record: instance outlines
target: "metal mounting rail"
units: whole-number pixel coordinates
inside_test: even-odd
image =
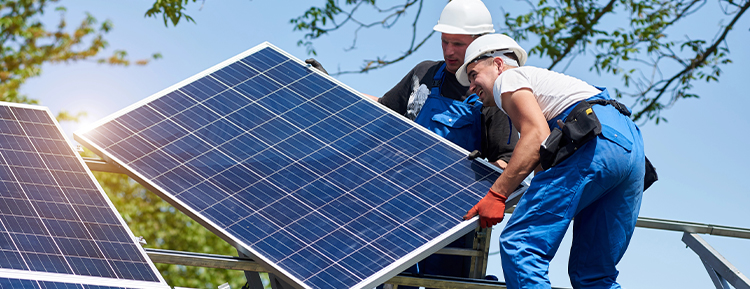
[[[107,172],[112,173],[119,173],[123,174],[126,173],[117,166],[107,162],[103,159],[87,157],[82,157],[85,163],[91,171]]]
[[[263,266],[250,259],[233,256],[219,255],[200,253],[178,251],[144,248],[150,259],[155,263],[172,264],[190,266],[226,269],[246,271],[263,272],[267,271]]]
[[[173,264],[180,265],[227,269],[260,272],[266,272],[265,268],[251,259],[231,256],[186,252],[156,249],[144,248],[147,254],[154,263]],[[399,275],[385,282],[389,284],[420,287],[454,289],[504,289],[506,287],[504,282],[493,281],[480,279],[448,277],[425,275],[421,277],[405,275]],[[553,289],[564,289],[559,287],[553,287]]]
[[[684,232],[683,234],[682,241],[698,255],[703,263],[712,281],[717,289],[728,289],[732,288],[741,289],[750,289],[750,279],[744,275],[735,267],[704,240],[695,233]]]
[[[698,223],[670,220],[643,217],[639,217],[636,224],[637,227],[684,232],[690,233],[705,234],[719,236],[741,238],[746,239],[750,239],[750,229],[746,228],[735,227]]]

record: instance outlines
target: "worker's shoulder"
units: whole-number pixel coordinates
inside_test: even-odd
[[[435,72],[444,61],[439,61],[425,60],[416,65],[410,72],[410,74],[418,78],[423,83],[426,79],[432,79]]]
[[[425,60],[416,65],[413,69],[415,72],[418,71],[425,71],[433,69],[437,69],[444,61]]]

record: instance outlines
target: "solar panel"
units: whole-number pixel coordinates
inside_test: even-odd
[[[76,139],[106,159],[119,165],[135,179],[262,264],[289,283],[301,288],[371,288],[383,282],[476,227],[476,221],[462,221],[461,217],[483,196],[500,173],[483,162],[466,160],[467,152],[360,95],[336,80],[309,68],[302,62],[268,43],[264,43],[110,116],[75,134]]]
[[[90,172],[86,169],[82,160],[72,148],[49,111],[41,107],[0,102],[0,288],[104,288],[113,284],[136,288],[169,288],[156,270]]]
[[[85,284],[56,282],[33,280],[10,278],[0,278],[0,289],[16,289],[20,288],[27,289],[80,289],[82,288],[87,289],[130,289],[126,287],[117,287]]]

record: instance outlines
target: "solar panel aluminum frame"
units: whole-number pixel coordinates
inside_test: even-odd
[[[153,282],[88,276],[72,275],[67,274],[9,269],[0,269],[0,277],[19,279],[44,281],[68,283],[104,286],[113,286],[113,282],[116,282],[117,286],[132,288],[170,288],[142,247],[137,244],[137,239],[102,188],[79,154],[72,146],[68,146],[71,152],[76,158],[103,197],[110,209],[114,212],[118,221],[126,230],[128,235],[144,258],[153,272],[157,273],[158,283]],[[2,105],[27,109],[41,110],[48,114],[52,120],[56,128],[61,134],[64,140],[69,144],[72,144],[48,107],[15,103],[0,102]]]
[[[117,158],[104,150],[85,136],[87,132],[169,93],[240,60],[265,48],[270,48],[303,66],[310,66],[268,42],[264,42],[252,48],[152,95],[102,119],[74,133],[75,140],[93,151],[109,163],[116,165],[137,182],[158,195],[163,199],[242,252],[264,266],[269,271],[289,284],[298,288],[311,288],[302,282],[239,240],[235,239],[232,235],[195,211],[186,204],[168,194],[157,184],[153,183]],[[474,230],[478,224],[478,216],[470,220],[464,221],[455,227],[420,247],[373,275],[351,288],[372,288],[384,282],[460,237]],[[373,104],[373,109],[380,109],[384,112],[392,114],[405,122],[423,131],[468,156],[468,151],[446,140],[441,137],[386,108],[334,78],[313,68],[312,71]],[[509,206],[516,203],[528,186],[525,181],[509,198]],[[483,160],[477,158],[475,161],[499,172],[503,171]]]

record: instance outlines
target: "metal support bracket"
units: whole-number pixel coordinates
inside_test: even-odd
[[[263,272],[249,271],[244,271],[248,283],[249,289],[263,289],[265,288],[262,282],[260,275]],[[294,287],[285,282],[281,279],[276,277],[273,273],[267,273],[271,287],[273,289],[293,289]],[[250,260],[249,256],[246,255],[239,250],[238,251],[238,256],[241,258]]]
[[[683,232],[682,241],[699,256],[713,282],[717,289],[729,289],[729,283],[736,289],[750,289],[750,280],[705,241],[695,233]]]
[[[180,265],[230,269],[257,272],[266,272],[264,267],[250,259],[239,257],[208,254],[144,248],[151,260],[155,263],[175,264]],[[421,277],[417,277],[408,275],[399,275],[394,277],[386,282],[393,285],[399,285],[420,287],[450,289],[502,289],[506,288],[505,283],[496,281],[492,281],[467,278],[449,277],[426,275]],[[554,289],[563,289],[559,287],[551,287]]]
[[[249,289],[264,289],[264,286],[262,280],[260,276],[261,272],[251,271],[244,271],[244,274],[246,278],[247,284]],[[239,250],[238,251],[238,256],[243,259],[251,259],[246,255]]]
[[[486,272],[490,243],[492,228],[486,228],[482,229],[477,227],[475,236],[473,244],[473,249],[475,254],[471,259],[470,273],[469,278],[484,279]]]

